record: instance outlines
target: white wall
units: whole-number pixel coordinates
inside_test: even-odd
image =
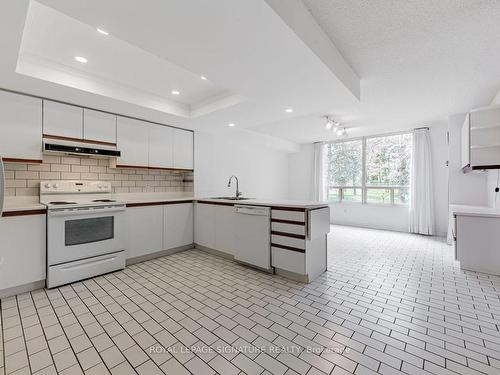
[[[314,200],[313,184],[314,172],[313,174],[314,164],[314,143],[300,144],[300,151],[289,155],[289,163],[288,167],[289,181],[289,198],[299,200]]]
[[[332,203],[331,208],[331,223],[361,226],[382,229],[401,231],[408,231],[408,207],[372,204],[346,203]],[[447,127],[445,123],[431,127],[431,137],[432,149],[436,228],[437,234],[442,236],[446,234],[448,223],[448,176],[446,164],[448,155],[447,150]],[[313,171],[314,149],[312,144],[303,144],[298,152],[289,156],[289,163],[290,199],[313,199]]]
[[[488,177],[487,178],[488,203],[489,207],[495,207],[500,209],[500,192],[495,194],[495,188],[500,186],[500,170],[489,170],[487,173]]]
[[[463,114],[456,114],[449,117],[448,121],[449,141],[449,198],[450,204],[475,205],[483,206],[488,205],[487,182],[487,173],[479,171],[464,174],[462,171],[461,150],[461,130],[466,114]]]
[[[230,175],[236,175],[239,179],[240,189],[246,197],[287,199],[288,193],[288,152],[274,148],[267,142],[265,137],[260,138],[254,134],[250,136],[245,132],[234,129],[230,129],[235,131],[214,134],[195,131],[195,158],[194,191],[196,196],[233,196],[235,192],[235,186],[228,189],[227,185]]]

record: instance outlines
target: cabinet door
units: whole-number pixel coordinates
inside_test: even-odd
[[[84,109],[84,140],[96,141],[116,144],[116,115],[106,113],[88,109]]]
[[[127,258],[133,258],[154,253],[163,250],[163,206],[148,206],[146,207],[136,207],[127,209],[128,221],[128,241]]]
[[[147,167],[148,163],[149,135],[149,124],[146,122],[119,116],[117,118],[117,148],[121,153],[121,157],[117,158],[117,166],[132,166]]]
[[[194,143],[193,140],[193,132],[177,129],[173,129],[173,164],[174,168],[183,169],[193,169],[193,147]]]
[[[229,254],[234,255],[234,248],[236,243],[235,238],[235,228],[236,214],[233,206],[225,206],[219,205],[215,207],[215,249]]]
[[[172,157],[172,147],[173,137],[172,128],[165,126],[149,124],[149,167],[166,168],[173,168]]]
[[[0,91],[0,154],[5,158],[36,160],[42,160],[42,100],[37,98]]]
[[[197,202],[195,205],[195,222],[194,226],[195,236],[195,243],[202,246],[213,249],[215,248],[215,205],[209,204],[205,204]]]
[[[194,225],[193,220],[193,203],[181,203],[177,204],[164,205],[164,216],[163,249],[169,249],[193,244],[193,229]]]
[[[0,238],[2,239],[0,245],[0,290],[20,286],[42,280],[46,278],[46,215],[29,215],[27,216],[0,217]]]
[[[58,136],[78,139],[83,139],[83,108],[79,107],[46,100],[43,100],[43,134],[48,135]]]

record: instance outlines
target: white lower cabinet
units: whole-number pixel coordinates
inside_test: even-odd
[[[234,255],[234,248],[236,244],[235,234],[236,234],[235,228],[236,216],[234,206],[215,205],[215,249],[229,254]]]
[[[33,215],[5,217],[0,217],[0,292],[5,289],[21,286],[45,279],[46,275],[46,218],[45,214]]]
[[[215,248],[215,205],[211,204],[207,204],[196,202],[195,205],[195,219],[194,223],[195,235],[194,234],[196,244],[213,249]]]
[[[193,242],[193,204],[189,202],[185,203],[171,204],[163,206],[163,249],[169,249],[192,244]]]
[[[132,207],[127,208],[128,222],[128,241],[127,258],[133,258],[149,254],[163,250],[163,206],[160,205],[156,206]]]

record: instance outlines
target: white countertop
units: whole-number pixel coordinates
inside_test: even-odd
[[[39,196],[6,196],[4,202],[4,207],[3,211],[5,212],[26,211],[46,209],[46,206],[40,203],[39,202]]]
[[[459,215],[473,216],[500,217],[500,209],[487,206],[481,206],[459,205],[450,205],[450,215],[456,215],[461,216]]]
[[[173,193],[163,192],[159,192],[157,193],[120,193],[112,195],[112,199],[129,204],[133,204],[161,202],[171,202],[189,200],[195,200],[195,199],[192,193],[172,192]]]
[[[253,199],[235,201],[235,200],[216,199],[209,197],[196,197],[191,193],[158,193],[128,193],[114,194],[113,198],[119,201],[129,204],[151,203],[158,202],[171,202],[188,200],[218,203],[253,205],[282,207],[303,208],[308,208],[308,209],[328,206],[328,202],[327,202],[292,200],[285,200]]]
[[[212,198],[197,198],[194,200],[201,201],[217,203],[225,203],[243,205],[250,205],[280,207],[301,208],[310,209],[324,207],[328,207],[328,202],[313,201],[291,200],[279,200],[259,199],[237,200],[214,199]]]
[[[311,209],[329,206],[327,202],[292,200],[253,199],[234,201],[236,200],[215,199],[208,197],[196,197],[191,193],[174,192],[176,193],[125,193],[113,194],[113,199],[129,204],[154,203],[184,201],[201,201],[217,203],[239,204],[250,205],[298,208]],[[39,203],[39,196],[16,196],[14,197],[5,197],[4,208],[4,212],[38,210],[47,208],[43,204]]]

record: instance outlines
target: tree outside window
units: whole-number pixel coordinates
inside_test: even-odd
[[[333,202],[351,202],[391,204],[408,204],[409,197],[412,133],[380,136],[330,143],[327,148],[329,200]]]

